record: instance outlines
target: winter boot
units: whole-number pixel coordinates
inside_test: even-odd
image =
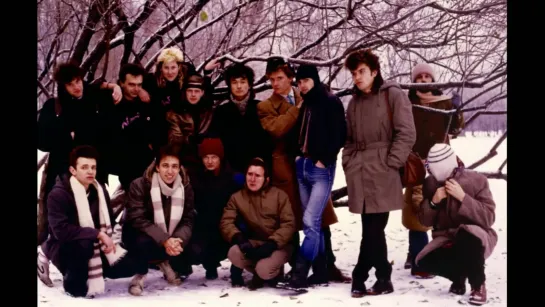
[[[367,290],[365,284],[365,282],[361,280],[353,279],[352,282],[351,292],[351,296],[354,298],[360,298],[366,295],[367,294]]]
[[[328,270],[328,280],[331,282],[348,283],[352,282],[352,278],[343,274],[341,270],[334,265],[336,264],[331,264],[333,265],[328,265],[327,272]]]
[[[277,283],[279,287],[285,287],[297,289],[304,288],[308,287],[307,277],[311,266],[311,262],[306,259],[301,253],[299,255],[295,264],[295,267],[292,271],[292,275],[288,282]]]
[[[312,269],[313,273],[307,280],[309,285],[319,285],[328,284],[328,268],[326,259],[325,255],[321,255],[319,254],[315,259],[312,264]]]
[[[231,264],[230,272],[231,274],[230,279],[231,277],[231,283],[233,287],[241,287],[245,285],[244,280],[242,276],[243,270]]]
[[[248,288],[250,291],[254,291],[260,288],[263,288],[265,283],[263,279],[262,279],[256,274],[254,274],[252,278],[248,284]]]
[[[39,278],[45,285],[49,287],[53,287],[54,286],[49,276],[49,261],[47,257],[45,255],[40,248],[38,252],[37,259],[37,274]]]
[[[144,284],[144,280],[146,276],[144,273],[144,275],[140,274],[136,274],[131,281],[129,285],[129,289],[128,290],[131,295],[136,296],[141,296],[143,292]]]
[[[180,285],[183,281],[178,277],[176,273],[172,268],[168,260],[162,262],[157,265],[159,268],[163,273],[165,278],[169,284],[176,285]]]
[[[407,253],[407,257],[404,265],[404,269],[411,269],[412,267],[412,258],[410,253]]]
[[[430,279],[435,277],[436,276],[432,274],[424,271],[420,271],[416,268],[414,266],[411,270],[411,275],[417,278],[422,279]]]
[[[367,295],[379,295],[392,293],[394,290],[392,283],[390,279],[378,279],[375,283],[371,288],[367,290]]]
[[[485,283],[483,283],[480,287],[476,288],[472,287],[471,293],[469,297],[469,303],[473,305],[477,305],[479,306],[487,303],[487,293]]]

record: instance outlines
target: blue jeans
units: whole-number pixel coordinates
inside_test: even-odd
[[[322,168],[317,167],[311,159],[302,157],[297,159],[296,164],[296,172],[303,213],[303,230],[305,237],[301,246],[300,251],[304,258],[312,262],[319,254],[325,253],[325,245],[324,234],[322,228],[322,218],[323,212],[330,196],[335,174],[335,164]]]
[[[417,256],[427,244],[428,244],[429,240],[427,232],[423,232],[419,231],[409,230],[409,251],[411,258],[412,267],[414,268],[416,267],[415,260]]]

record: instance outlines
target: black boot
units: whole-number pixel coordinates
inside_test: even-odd
[[[243,270],[233,265],[232,264],[230,269],[231,277],[231,283],[233,287],[241,287],[245,285],[244,280],[242,276]]]
[[[286,283],[278,283],[279,287],[285,286],[296,289],[307,288],[308,284],[307,280],[309,269],[310,271],[311,262],[304,258],[302,254],[300,254],[297,259],[295,266],[292,271],[292,275],[290,280]]]
[[[313,273],[308,279],[308,284],[312,285],[327,284],[328,284],[328,268],[326,259],[325,255],[318,255],[312,264],[312,269]]]
[[[366,295],[367,294],[367,290],[364,281],[356,279],[353,279],[352,283],[351,292],[351,296],[355,298],[360,298]]]
[[[256,274],[254,274],[252,278],[248,284],[248,288],[250,291],[254,291],[260,288],[262,288],[264,287],[265,281],[262,279]]]
[[[394,290],[393,286],[390,279],[378,279],[375,283],[371,288],[367,290],[367,295],[378,295],[392,293]]]

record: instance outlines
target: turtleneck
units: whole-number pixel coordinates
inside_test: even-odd
[[[248,94],[241,100],[237,100],[231,93],[230,96],[231,101],[233,101],[238,108],[241,114],[244,115],[245,115],[246,107],[250,97],[250,93],[248,91]]]

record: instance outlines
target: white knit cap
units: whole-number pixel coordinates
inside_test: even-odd
[[[448,144],[438,143],[433,146],[429,151],[427,159],[429,170],[432,176],[434,176],[437,181],[442,182],[446,181],[446,179],[450,177],[454,170],[458,165],[457,157],[453,150]]]
[[[417,76],[423,73],[426,73],[430,75],[434,81],[437,80],[433,69],[430,64],[424,63],[418,63],[413,69],[411,73],[411,81],[415,83]]]

